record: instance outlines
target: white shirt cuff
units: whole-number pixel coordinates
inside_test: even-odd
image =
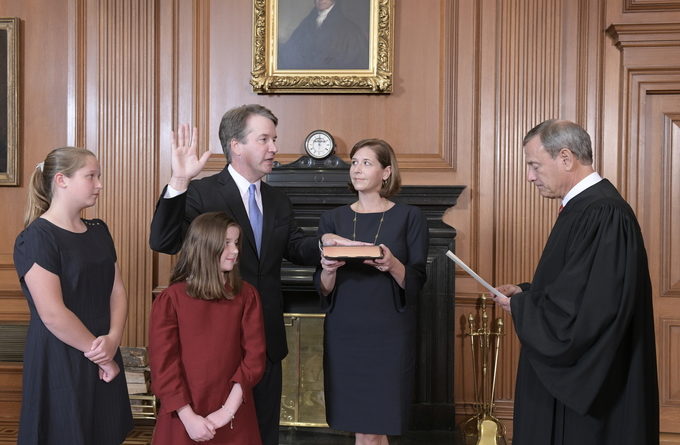
[[[166,191],[163,197],[167,199],[173,198],[180,195],[186,191],[182,192],[175,190],[169,183],[166,188]]]

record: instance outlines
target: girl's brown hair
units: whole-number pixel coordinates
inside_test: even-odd
[[[225,246],[226,231],[230,227],[237,227],[241,235],[241,228],[238,223],[224,212],[211,212],[202,214],[194,219],[189,228],[170,278],[171,283],[186,281],[187,285],[186,291],[191,297],[208,300],[231,299],[241,291],[242,283],[237,263],[230,272],[221,272],[219,266],[220,258]],[[239,234],[238,249],[241,252],[241,236]]]
[[[47,156],[44,161],[37,165],[33,172],[29,182],[28,193],[28,200],[24,220],[25,227],[44,213],[49,209],[51,203],[53,191],[52,187],[54,176],[58,173],[63,173],[66,177],[71,177],[76,171],[84,166],[88,156],[95,157],[94,153],[86,149],[74,147],[63,147],[52,150]]]
[[[360,149],[366,147],[373,151],[382,168],[391,167],[391,173],[387,180],[384,181],[380,190],[380,195],[385,198],[388,198],[395,195],[399,192],[401,185],[401,181],[399,169],[395,153],[389,143],[381,139],[363,139],[356,143],[351,150],[349,158],[353,158],[356,152]],[[347,186],[353,193],[357,193],[350,181]]]

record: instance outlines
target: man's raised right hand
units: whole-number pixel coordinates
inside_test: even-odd
[[[171,161],[172,175],[169,185],[178,192],[184,192],[188,187],[190,181],[199,174],[207,162],[211,153],[209,150],[198,157],[198,139],[196,127],[190,128],[188,124],[181,124],[176,132],[171,131]]]

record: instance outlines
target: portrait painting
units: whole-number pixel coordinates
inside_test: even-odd
[[[365,0],[279,0],[278,17],[277,53],[276,68],[283,70],[367,70],[370,66],[369,55],[370,3]]]
[[[254,0],[253,68],[251,81],[254,91],[261,93],[390,93],[392,88],[392,76],[394,0]]]
[[[0,18],[0,144],[0,186],[19,186],[18,173],[18,102],[17,85],[18,77],[17,58],[18,54],[17,35],[19,22],[17,18]]]

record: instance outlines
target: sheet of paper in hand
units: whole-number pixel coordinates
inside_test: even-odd
[[[454,254],[450,250],[446,252],[446,256],[453,261],[460,267],[464,270],[478,282],[495,295],[499,297],[503,297],[508,298],[493,287],[486,281],[482,278]]]

